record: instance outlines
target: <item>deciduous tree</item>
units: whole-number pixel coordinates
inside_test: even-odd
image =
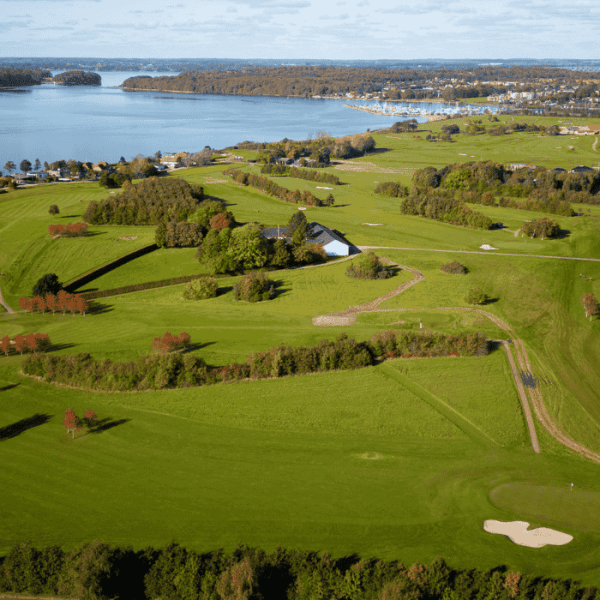
[[[35,296],[40,296],[44,297],[48,294],[55,294],[59,293],[62,289],[62,283],[58,280],[58,276],[55,274],[46,274],[38,280],[36,284],[34,285],[32,295]]]
[[[59,209],[58,205],[54,204],[49,207],[49,214],[53,216],[59,214]]]
[[[31,170],[31,162],[26,159],[25,159],[21,161],[20,165],[19,165],[21,170],[23,173],[27,172]]]
[[[10,161],[6,161],[8,162],[4,165],[4,168],[10,173],[8,174],[12,173],[12,171],[16,170],[16,166],[14,162]]]

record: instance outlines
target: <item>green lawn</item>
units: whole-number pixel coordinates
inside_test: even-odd
[[[597,549],[600,538],[598,465],[584,460],[552,439],[535,419],[542,454],[533,454],[505,353],[499,349],[486,357],[394,360],[364,370],[138,394],[93,393],[46,385],[18,374],[20,357],[0,358],[0,446],[3,456],[0,484],[3,494],[0,554],[26,537],[36,545],[59,544],[68,548],[94,538],[138,548],[175,541],[198,550],[231,549],[238,543],[332,551],[336,555],[355,553],[411,563],[441,556],[460,567],[490,568],[504,563],[510,569],[578,579],[585,585],[600,582]],[[248,354],[280,345],[312,345],[343,333],[364,341],[380,330],[482,331],[491,339],[521,338],[549,413],[567,435],[599,453],[600,447],[599,320],[586,321],[580,299],[583,293],[600,294],[600,263],[451,253],[490,244],[504,252],[600,258],[599,208],[583,206],[584,217],[557,218],[569,236],[553,241],[526,240],[513,232],[538,213],[474,206],[507,228],[487,233],[400,214],[397,200],[373,194],[378,181],[399,180],[408,184],[415,169],[483,158],[565,167],[598,163],[589,138],[548,137],[521,133],[500,137],[458,135],[452,143],[425,141],[428,131],[439,131],[446,122],[422,124],[416,134],[374,134],[381,152],[327,169],[346,183],[333,189],[336,207],[306,209],[306,217],[342,231],[353,244],[413,248],[409,250],[377,250],[379,255],[421,271],[426,279],[380,305],[386,312],[363,313],[348,327],[313,327],[312,318],[371,301],[411,278],[407,270],[386,281],[360,281],[344,276],[348,262],[270,274],[278,283],[276,299],[254,305],[235,302],[231,289],[237,277],[222,278],[219,297],[199,302],[182,301],[182,285],[105,298],[102,313],[85,315],[0,314],[0,336],[41,331],[62,347],[56,353],[90,352],[94,357],[128,361],[149,353],[154,336],[187,331],[200,348],[193,351],[214,366],[244,360]],[[79,220],[88,202],[108,195],[95,183],[13,190],[0,198],[0,265],[2,293],[15,306],[41,275],[53,271],[64,282],[154,240],[152,227],[93,227],[85,239],[49,240],[47,224]],[[233,183],[221,173],[229,164],[182,170],[174,175],[203,186],[207,195],[227,200],[237,221],[285,225],[297,207]],[[100,289],[202,272],[193,249],[161,249],[124,265],[85,286]],[[556,526],[575,537],[569,545],[532,550],[482,531],[485,519],[527,520],[538,526]],[[91,408],[115,426],[71,440],[61,424],[63,412],[71,406],[79,413]],[[439,310],[448,307],[468,308],[464,298],[470,287],[481,287],[493,300],[482,308],[511,325],[509,334],[476,312]],[[457,259],[469,269],[464,277],[440,273],[440,266]],[[312,183],[286,177],[281,185],[326,194]],[[37,415],[13,438],[2,428]],[[517,116],[516,120],[552,124],[554,119]],[[53,219],[47,212],[50,204],[58,204],[62,213]]]

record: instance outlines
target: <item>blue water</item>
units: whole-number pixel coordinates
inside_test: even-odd
[[[129,160],[138,154],[152,155],[159,150],[164,154],[179,151],[199,151],[206,145],[219,149],[247,140],[259,142],[277,141],[286,138],[301,140],[322,129],[336,136],[387,127],[403,118],[376,115],[344,107],[344,100],[222,96],[214,95],[176,94],[161,92],[126,92],[117,88],[127,77],[149,73],[121,72],[102,72],[102,86],[72,87],[45,85],[23,88],[23,93],[0,91],[0,170],[4,171],[4,164],[11,159],[17,166],[24,159],[52,162],[61,159],[117,162],[122,155]]]

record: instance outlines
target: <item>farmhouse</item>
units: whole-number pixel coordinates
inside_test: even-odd
[[[326,252],[327,256],[349,256],[352,245],[340,234],[316,222],[312,222],[307,224],[307,237],[306,241],[322,244]],[[281,239],[286,238],[287,228],[283,227],[278,227],[274,228],[264,228],[263,235],[268,238],[276,238]]]

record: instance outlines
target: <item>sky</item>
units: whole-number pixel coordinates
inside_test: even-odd
[[[600,2],[596,0],[441,0],[194,0],[185,3],[172,0],[2,0],[2,33],[0,37],[0,56],[138,58],[242,58],[363,60],[392,59],[537,58],[598,59],[597,48],[600,41]]]

